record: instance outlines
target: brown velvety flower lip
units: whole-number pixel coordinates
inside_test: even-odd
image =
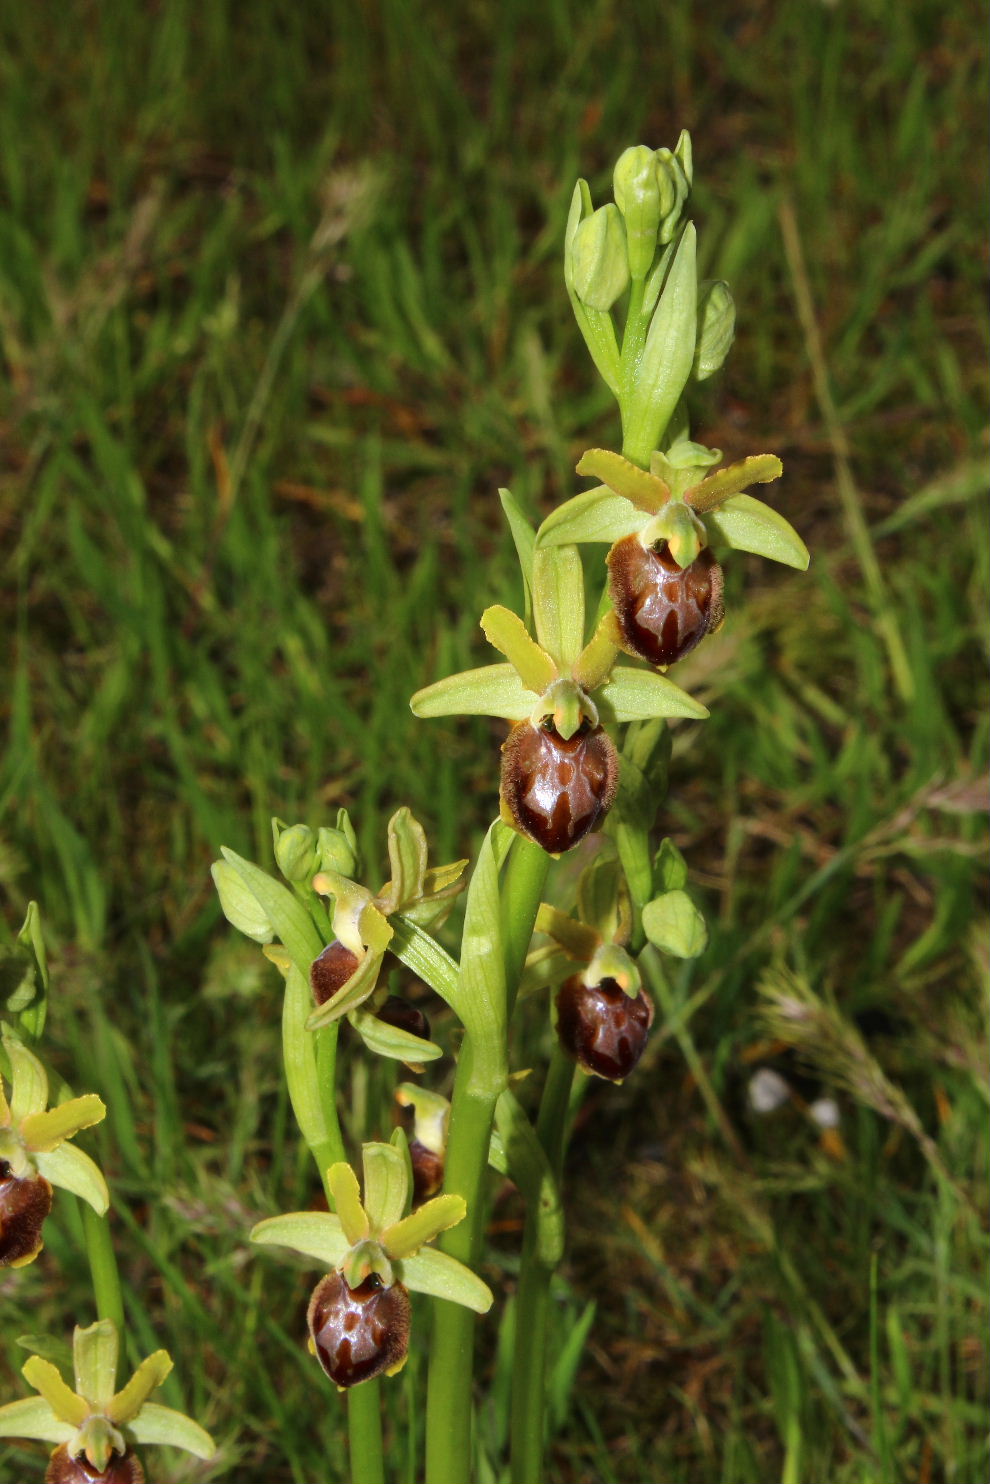
[[[686,569],[677,565],[664,543],[659,550],[644,546],[636,534],[617,541],[608,554],[609,590],[623,640],[630,650],[656,666],[669,666],[689,653],[709,631],[717,627],[723,616],[721,567],[707,548]]]
[[[501,785],[503,798],[516,826],[545,850],[555,854],[566,851],[597,826],[613,802],[618,782],[618,758],[613,744],[601,727],[580,732],[565,741],[548,722],[538,727],[527,721],[514,726],[503,748]]]

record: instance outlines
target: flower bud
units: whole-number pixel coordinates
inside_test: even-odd
[[[615,205],[605,205],[580,222],[573,239],[571,263],[572,286],[578,298],[591,309],[608,311],[627,287],[630,277],[625,232],[620,214]]]
[[[324,1004],[334,996],[350,978],[358,967],[360,959],[337,939],[327,946],[313,963],[310,970],[310,981],[315,1001],[318,1006]]]
[[[135,1455],[129,1451],[123,1454],[113,1453],[105,1469],[101,1473],[92,1466],[84,1454],[74,1458],[70,1456],[67,1445],[63,1444],[52,1453],[44,1478],[44,1484],[145,1484],[145,1474],[141,1464]]]
[[[317,836],[317,849],[319,856],[319,870],[333,872],[351,879],[358,873],[358,857],[354,832],[342,810],[348,829],[324,826],[319,829]]]
[[[401,1366],[407,1354],[412,1305],[407,1290],[398,1282],[386,1288],[374,1273],[352,1290],[341,1273],[335,1272],[324,1277],[313,1292],[308,1311],[308,1324],[316,1355],[323,1369],[339,1388],[347,1388]]]
[[[280,831],[275,843],[275,856],[277,865],[285,878],[291,882],[308,883],[321,865],[320,854],[317,847],[317,838],[313,830],[304,824],[297,824]]]
[[[613,190],[616,204],[625,219],[629,270],[633,279],[642,280],[649,271],[655,254],[664,205],[658,174],[656,152],[643,145],[627,148],[617,161],[613,174]]]
[[[601,727],[592,728],[586,721],[568,740],[560,736],[549,716],[538,725],[526,720],[514,726],[502,748],[501,793],[503,803],[517,829],[552,855],[566,851],[597,826],[613,802],[618,784],[618,758],[614,745]]]
[[[597,984],[587,985],[578,973],[565,981],[556,996],[558,1038],[562,1047],[585,1071],[619,1083],[633,1070],[643,1053],[654,1014],[653,1000],[642,991],[631,998],[614,979],[606,978]]]
[[[400,996],[389,995],[379,1009],[375,1012],[379,1020],[396,1027],[424,1040],[430,1040],[430,1023],[424,1012]]]
[[[634,653],[657,666],[669,666],[691,651],[703,637],[721,623],[724,611],[722,570],[708,548],[703,549],[692,563],[683,568],[676,564],[664,540],[646,548],[636,533],[615,543],[608,554],[609,591],[624,644]]]
[[[656,171],[661,204],[661,220],[659,228],[659,242],[664,245],[672,241],[680,225],[683,207],[690,193],[690,182],[679,154],[662,147],[656,153]]]
[[[42,1248],[42,1230],[44,1222],[51,1209],[53,1193],[51,1184],[41,1175],[30,1175],[20,1178],[11,1177],[9,1164],[0,1160],[0,1267],[22,1265],[33,1259]]]

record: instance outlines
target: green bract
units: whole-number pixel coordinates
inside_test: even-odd
[[[484,1314],[494,1301],[488,1286],[459,1261],[424,1245],[465,1218],[466,1202],[457,1195],[439,1195],[410,1214],[411,1182],[404,1135],[398,1129],[391,1144],[370,1142],[363,1146],[363,1201],[357,1176],[349,1165],[340,1161],[329,1169],[328,1180],[338,1212],[298,1212],[271,1218],[256,1225],[249,1236],[255,1243],[288,1247],[329,1270],[339,1271],[353,1290],[374,1272],[386,1287],[399,1282],[406,1288],[463,1305]]]
[[[70,1388],[55,1365],[35,1354],[26,1363],[21,1372],[40,1395],[0,1407],[0,1436],[19,1436],[67,1446],[70,1457],[84,1456],[100,1474],[105,1470],[113,1453],[123,1454],[130,1444],[169,1444],[206,1460],[216,1452],[213,1440],[201,1426],[183,1414],[147,1400],[172,1370],[172,1360],[163,1349],[145,1358],[121,1390],[115,1391],[119,1338],[114,1323],[106,1318],[86,1327],[73,1330],[74,1389]]]

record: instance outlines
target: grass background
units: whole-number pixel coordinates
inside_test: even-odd
[[[695,436],[733,456],[776,450],[787,473],[773,497],[814,549],[807,577],[734,557],[726,628],[679,668],[678,681],[713,708],[708,724],[677,727],[672,795],[660,823],[685,851],[713,932],[708,953],[669,978],[665,1021],[637,1078],[587,1098],[568,1167],[573,1238],[560,1289],[554,1480],[730,1484],[974,1484],[985,1476],[985,1058],[986,483],[984,48],[975,4],[620,5],[615,2],[438,6],[415,0],[282,7],[230,0],[73,3],[0,12],[0,525],[4,748],[0,765],[0,883],[8,928],[41,901],[56,975],[48,1044],[53,1064],[110,1106],[91,1144],[109,1172],[136,1351],[166,1344],[179,1363],[165,1399],[195,1411],[224,1445],[210,1469],[162,1454],[155,1479],[343,1479],[342,1411],[301,1348],[304,1279],[245,1250],[252,1220],[311,1198],[277,1071],[278,989],[256,952],[219,922],[206,869],[221,843],[267,861],[270,815],[324,823],[349,806],[376,873],[387,815],[404,801],[428,824],[438,860],[468,852],[494,810],[497,726],[413,722],[405,702],[415,686],[485,657],[476,622],[485,603],[519,597],[494,490],[507,483],[537,517],[574,490],[573,465],[585,446],[618,442],[616,420],[570,319],[560,273],[563,219],[578,173],[601,201],[621,148],[694,134],[702,271],[731,280],[740,322],[733,356],[695,408]],[[20,1395],[18,1335],[88,1322],[88,1274],[68,1200],[60,1197],[41,1261],[1,1280],[0,1391]],[[774,995],[803,1003],[806,1055],[842,1106],[841,1142],[823,1140],[796,1103],[762,1120],[748,1110],[745,1083],[782,1029]],[[391,1074],[353,1058],[343,1088],[349,1134],[380,1127]],[[389,1391],[395,1477],[414,1482],[416,1359]],[[493,1278],[512,1263],[519,1219],[512,1203],[496,1208]],[[41,1449],[0,1447],[3,1478],[38,1478]],[[568,1404],[574,1323],[591,1299],[598,1306]],[[498,1456],[498,1405],[483,1415],[483,1449]]]

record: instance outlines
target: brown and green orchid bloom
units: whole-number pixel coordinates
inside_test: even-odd
[[[43,1063],[6,1027],[1,1040],[9,1067],[10,1097],[6,1097],[0,1080],[0,1266],[19,1267],[34,1260],[42,1248],[42,1225],[51,1207],[53,1186],[59,1186],[83,1198],[102,1216],[110,1203],[106,1180],[92,1159],[69,1142],[78,1132],[103,1120],[107,1108],[95,1093],[67,1100],[48,1108],[49,1082]]]
[[[39,1395],[0,1406],[0,1436],[30,1438],[59,1445],[48,1476],[58,1479],[91,1478],[93,1473],[81,1466],[83,1460],[99,1475],[111,1475],[115,1462],[133,1459],[133,1444],[165,1444],[183,1449],[205,1460],[216,1452],[212,1437],[197,1423],[182,1413],[149,1401],[150,1395],[161,1385],[173,1367],[167,1352],[160,1350],[143,1360],[124,1387],[116,1389],[119,1337],[114,1323],[104,1318],[86,1328],[76,1327],[73,1337],[74,1388],[69,1386],[56,1366],[36,1354],[29,1358],[21,1372]],[[144,1478],[138,1464],[121,1477]],[[79,1469],[73,1470],[74,1460],[79,1460]]]

